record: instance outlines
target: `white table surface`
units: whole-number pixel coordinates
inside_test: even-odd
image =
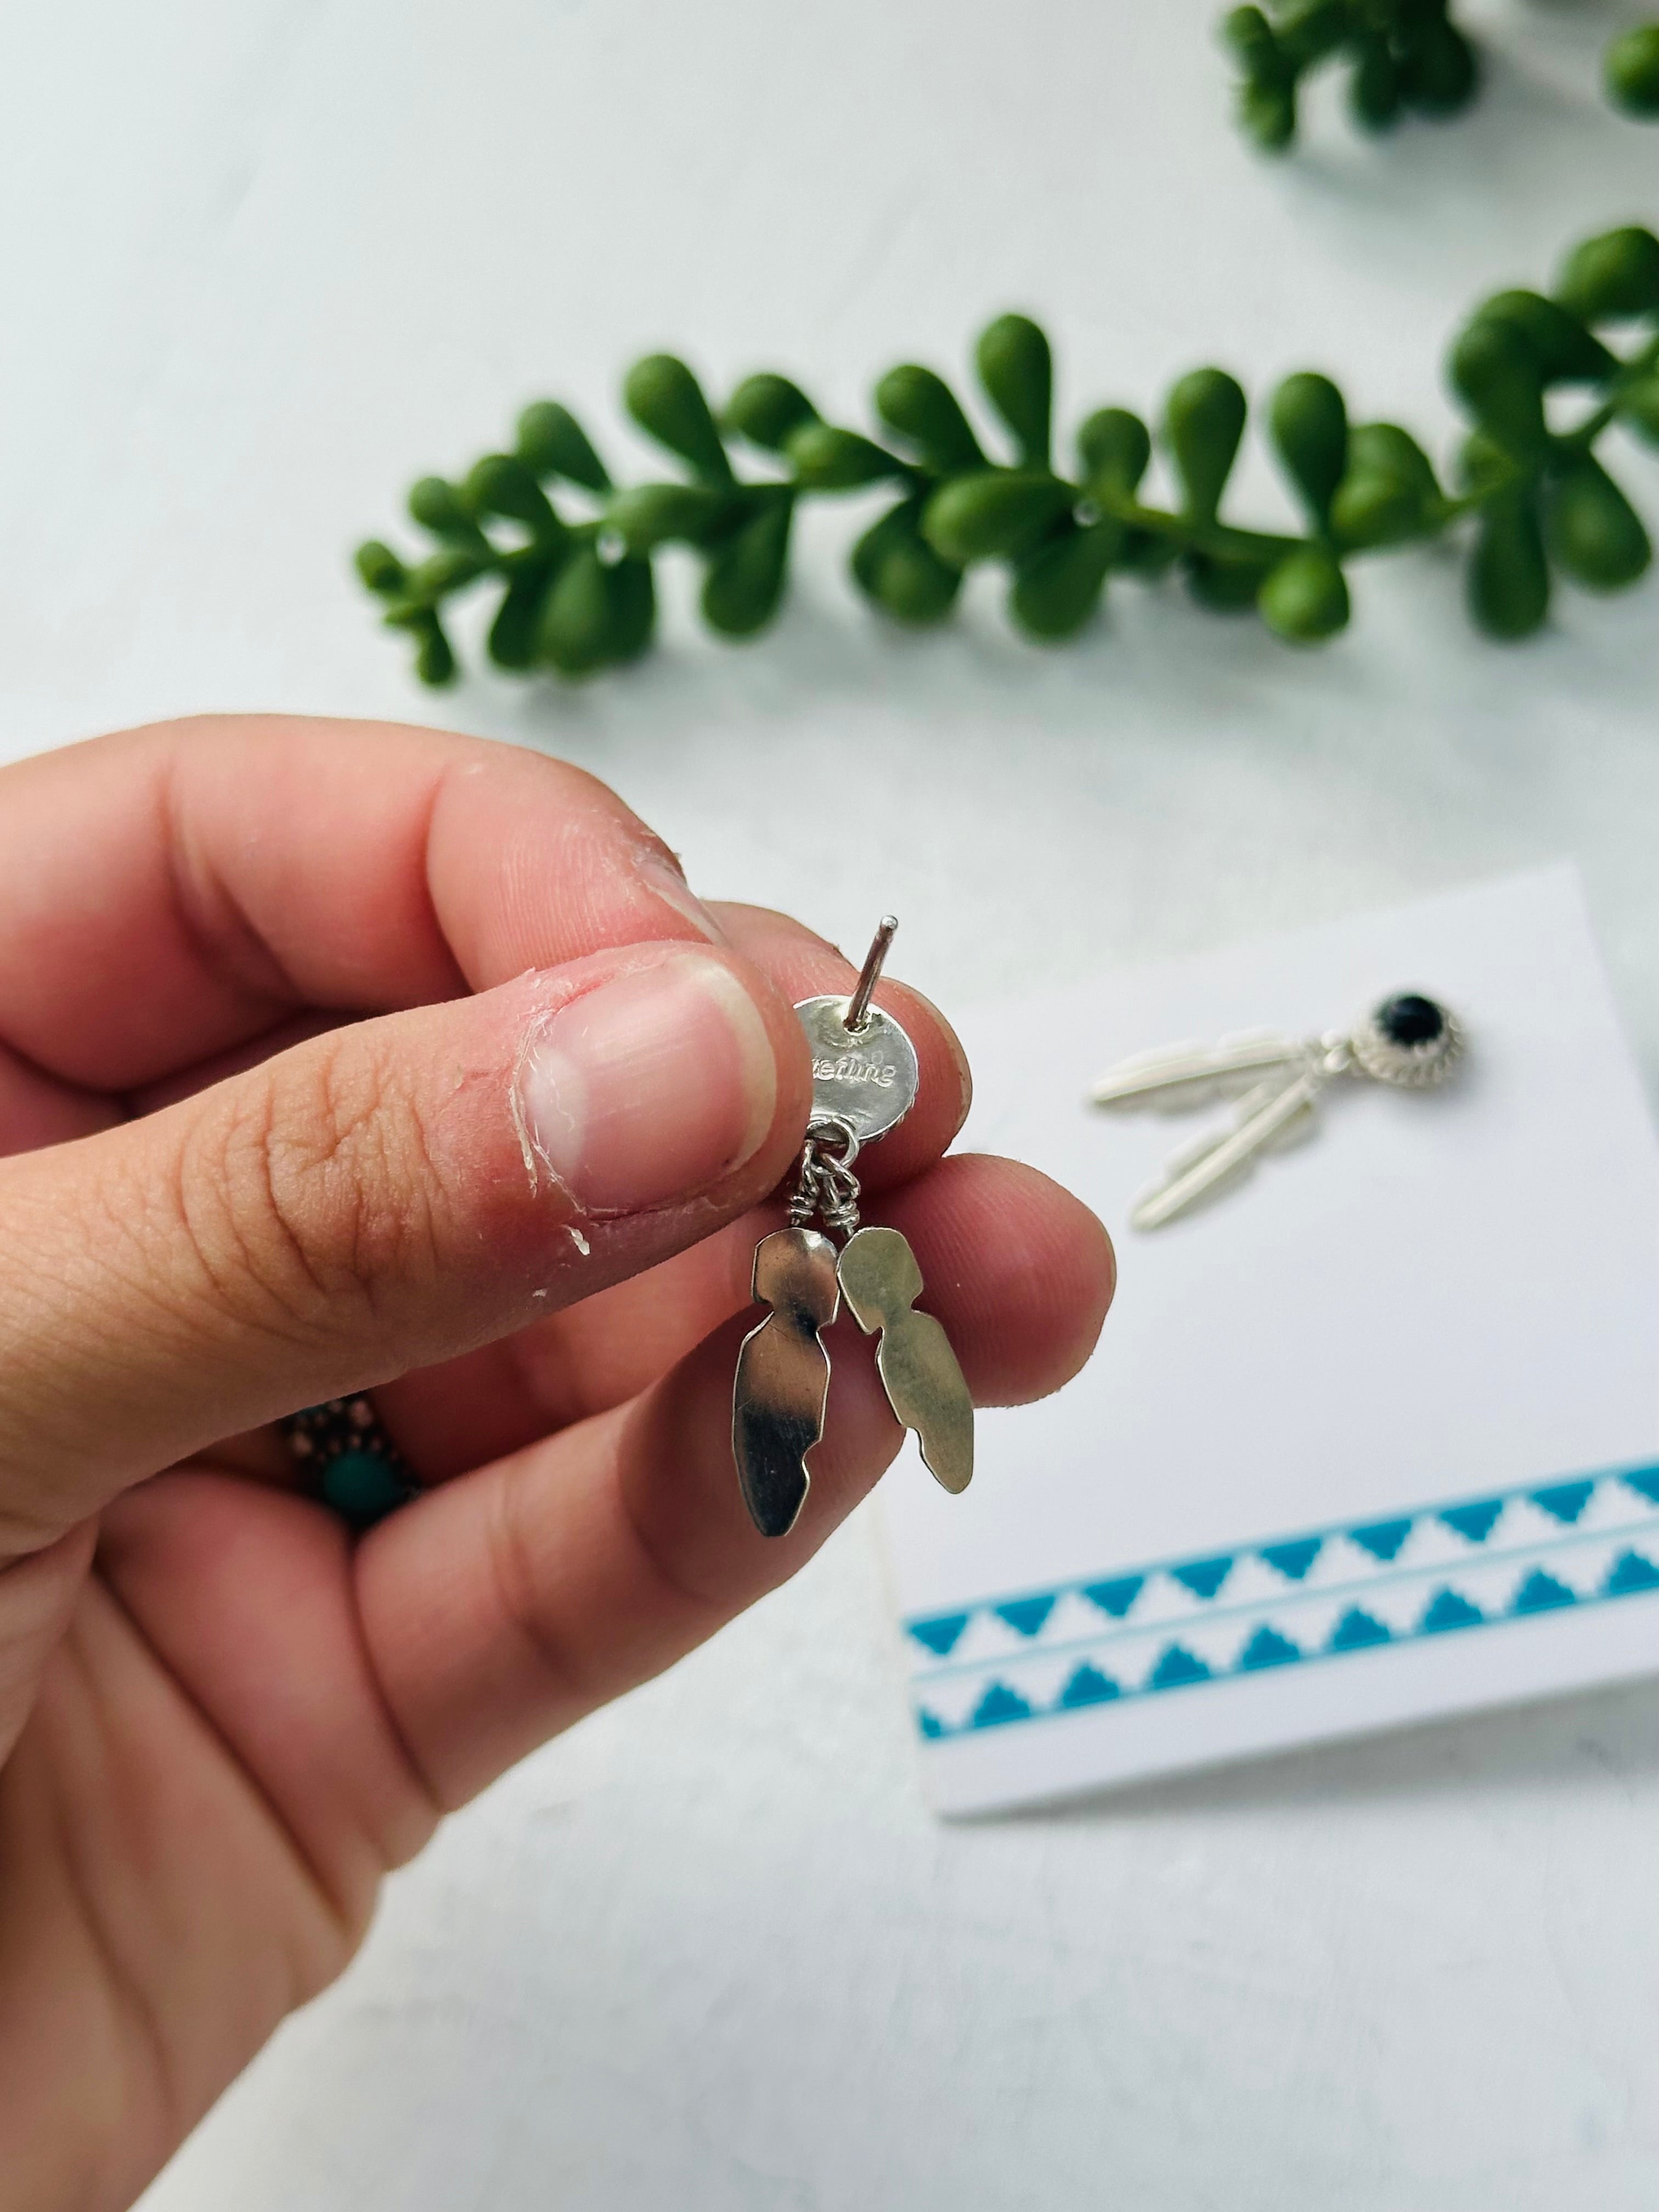
[[[1333,369],[1357,408],[1449,434],[1437,362],[1460,313],[1498,283],[1538,282],[1575,236],[1659,208],[1659,138],[1599,107],[1593,55],[1626,9],[1488,4],[1491,89],[1465,121],[1361,144],[1322,99],[1303,157],[1266,165],[1234,140],[1206,0],[592,5],[592,0],[154,0],[143,9],[65,0],[1,17],[0,745],[15,755],[112,725],[191,708],[264,707],[435,720],[567,753],[611,779],[680,848],[700,888],[787,904],[850,942],[888,905],[903,915],[902,970],[945,1002],[1379,902],[1566,853],[1577,855],[1649,1076],[1659,1070],[1656,590],[1564,605],[1548,636],[1507,653],[1473,638],[1440,556],[1367,564],[1353,633],[1312,656],[1127,586],[1086,642],[1048,656],[1012,641],[988,595],[947,635],[895,641],[856,609],[836,570],[852,517],[814,511],[791,611],[769,641],[735,652],[698,636],[680,601],[648,665],[576,693],[476,678],[444,700],[417,692],[343,570],[357,537],[394,529],[402,487],[495,444],[525,398],[565,395],[621,454],[617,372],[647,347],[683,348],[720,386],[754,365],[791,368],[847,417],[893,359],[958,363],[987,314],[1018,303],[1050,319],[1067,420],[1106,398],[1150,407],[1176,373],[1218,357],[1256,388],[1292,366]],[[1061,1814],[950,1830],[921,1810],[867,1520],[710,1650],[527,1763],[395,1881],[360,1962],[276,2039],[146,2199],[147,2212],[612,2212],[1118,2205],[1235,2212],[1646,2212],[1659,2160],[1659,1910],[1652,1874],[1659,1759],[1647,1692],[1607,1694],[1169,1784]],[[827,763],[835,789],[821,810],[800,802]],[[1256,456],[1250,496],[1281,497]]]

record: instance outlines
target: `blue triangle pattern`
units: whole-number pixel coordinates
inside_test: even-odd
[[[1055,1596],[1051,1594],[1009,1601],[998,1605],[994,1609],[998,1616],[1021,1634],[1028,1638],[1035,1636],[1045,1624],[1055,1603]]]
[[[1161,1689],[1210,1680],[1212,1671],[1206,1662],[1178,1643],[1165,1650],[1148,1680],[1148,1688]]]
[[[1136,1574],[1089,1585],[1085,1588],[1084,1594],[1091,1602],[1114,1618],[1121,1619],[1125,1616],[1143,1587],[1145,1577]]]
[[[1535,1490],[1530,1493],[1532,1501],[1560,1522],[1570,1525],[1577,1522],[1595,1486],[1593,1480],[1581,1480]]]
[[[1000,1682],[993,1682],[985,1692],[969,1720],[969,1726],[973,1729],[981,1729],[1032,1717],[1032,1708],[1024,1697]]]
[[[1278,1571],[1291,1580],[1300,1581],[1305,1577],[1322,1549],[1323,1540],[1317,1536],[1267,1545],[1261,1548],[1258,1555]]]
[[[1504,1611],[1486,1610],[1449,1581],[1440,1583],[1411,1627],[1394,1630],[1361,1603],[1344,1611],[1322,1650],[1334,1655],[1629,1595],[1659,1594],[1659,1559],[1639,1518],[1595,1589],[1578,1591],[1541,1563],[1529,1565]],[[1569,1548],[1584,1565],[1607,1559],[1614,1547],[1580,1525],[1586,1508],[1601,1487],[1618,1482],[1649,1504],[1659,1508],[1659,1464],[1436,1507],[1343,1531],[1382,1568],[1393,1567],[1415,1527],[1437,1521],[1472,1546],[1487,1546],[1511,1499],[1524,1497],[1557,1522],[1563,1533],[1540,1549]],[[969,1717],[952,1723],[919,1703],[915,1711],[919,1732],[930,1741],[1217,1679],[1217,1669],[1184,1644],[1165,1644],[1151,1674],[1128,1686],[1091,1658],[1077,1657],[1059,1692],[1046,1692],[1036,1706],[1008,1680],[986,1680],[979,1662],[966,1662],[981,1678],[981,1695]],[[1240,1554],[1225,1554],[1129,1573],[1078,1587],[1100,1613],[1121,1622],[1132,1613],[1150,1577],[1162,1572],[1206,1605],[1218,1597]],[[922,1648],[940,1661],[950,1659],[977,1612],[993,1613],[1028,1640],[1040,1637],[1063,1592],[1052,1590],[904,1624]],[[1260,1595],[1238,1609],[1258,1618],[1241,1624],[1249,1638],[1222,1675],[1304,1662],[1322,1656],[1311,1643],[1299,1643],[1294,1614],[1271,1620],[1279,1603],[1300,1605],[1288,1592],[1279,1601]],[[1331,1540],[1327,1533],[1260,1544],[1251,1550],[1288,1583],[1304,1583]],[[1404,1579],[1420,1589],[1428,1577],[1408,1567]],[[1400,1582],[1398,1570],[1376,1579]]]
[[[1411,1517],[1403,1517],[1353,1528],[1346,1532],[1352,1540],[1382,1563],[1391,1562],[1401,1549],[1413,1525]]]
[[[1072,1709],[1109,1701],[1121,1695],[1119,1684],[1086,1661],[1076,1669],[1066,1682],[1060,1699],[1061,1707]]]
[[[1442,1522],[1471,1542],[1480,1543],[1486,1540],[1502,1511],[1504,1500],[1500,1498],[1467,1504],[1442,1510],[1438,1516]]]
[[[1474,1605],[1453,1590],[1443,1588],[1437,1591],[1419,1621],[1418,1632],[1425,1634],[1447,1632],[1481,1624],[1486,1617]]]
[[[1256,1629],[1237,1662],[1240,1670],[1253,1670],[1296,1662],[1302,1658],[1303,1653],[1297,1646],[1270,1626],[1264,1625]]]
[[[964,1612],[931,1620],[908,1622],[908,1632],[939,1657],[947,1656],[965,1629],[970,1615]]]
[[[1388,1627],[1363,1608],[1352,1607],[1343,1615],[1333,1632],[1327,1648],[1332,1651],[1346,1651],[1366,1648],[1391,1641],[1391,1633]]]
[[[1231,1555],[1185,1564],[1171,1570],[1172,1577],[1201,1600],[1212,1600],[1234,1563]]]
[[[1517,1614],[1538,1612],[1577,1602],[1576,1594],[1556,1578],[1540,1570],[1534,1570],[1523,1583],[1512,1602],[1511,1611]]]
[[[1603,1586],[1607,1595],[1620,1595],[1659,1589],[1659,1566],[1633,1550],[1626,1550],[1616,1560]]]

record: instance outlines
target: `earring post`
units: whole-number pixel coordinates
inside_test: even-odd
[[[890,914],[881,918],[853,992],[848,1002],[843,1024],[849,1034],[857,1034],[865,1027],[873,992],[897,927],[896,918]]]

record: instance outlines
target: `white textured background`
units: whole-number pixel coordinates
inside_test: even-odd
[[[1470,636],[1442,556],[1366,565],[1353,634],[1315,656],[1126,586],[1088,641],[1049,657],[1011,641],[988,596],[950,634],[896,641],[855,609],[836,569],[854,516],[816,511],[781,629],[741,652],[701,639],[681,611],[647,667],[574,695],[477,678],[441,702],[416,692],[343,571],[357,537],[394,531],[400,489],[424,468],[459,469],[541,391],[571,399],[618,457],[617,372],[646,347],[684,349],[721,386],[755,365],[791,369],[847,417],[892,359],[957,363],[988,313],[1021,304],[1052,322],[1066,420],[1107,398],[1149,406],[1179,370],[1218,357],[1255,387],[1293,366],[1335,371],[1355,407],[1449,435],[1437,362],[1460,312],[1498,283],[1540,281],[1574,236],[1659,210],[1659,135],[1610,117],[1594,97],[1595,52],[1631,9],[1488,0],[1489,91],[1463,122],[1361,144],[1322,99],[1303,156],[1264,165],[1232,138],[1206,0],[841,0],[841,5],[404,0],[64,0],[0,11],[0,744],[13,753],[165,712],[255,706],[435,719],[567,752],[609,777],[680,847],[701,889],[785,902],[850,940],[887,904],[904,916],[903,970],[947,1003],[1575,854],[1651,1078],[1659,1069],[1656,591],[1564,605],[1551,635],[1505,653]],[[1659,1757],[1646,1693],[1608,1695],[1169,1784],[1066,1814],[945,1831],[920,1809],[868,1528],[854,1527],[805,1577],[684,1668],[529,1763],[397,1881],[357,1967],[280,2037],[146,2200],[149,2212],[703,2212],[1144,2205],[1159,2212],[1647,2212],[1659,2163],[1659,1905],[1652,1879]],[[1281,496],[1257,459],[1243,487],[1264,508]],[[827,762],[842,805],[801,803]]]

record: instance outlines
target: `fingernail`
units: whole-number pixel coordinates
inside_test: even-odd
[[[689,949],[603,983],[544,1018],[527,1038],[516,1079],[514,1109],[529,1154],[562,1183],[584,1212],[614,1213],[645,1209],[706,1188],[754,1155],[770,1127],[777,1094],[774,1050],[759,1009],[732,972],[716,960]]]
[[[646,850],[636,860],[636,872],[655,896],[713,943],[723,945],[728,942],[726,933],[712,913],[692,891],[676,866],[655,850]]]

